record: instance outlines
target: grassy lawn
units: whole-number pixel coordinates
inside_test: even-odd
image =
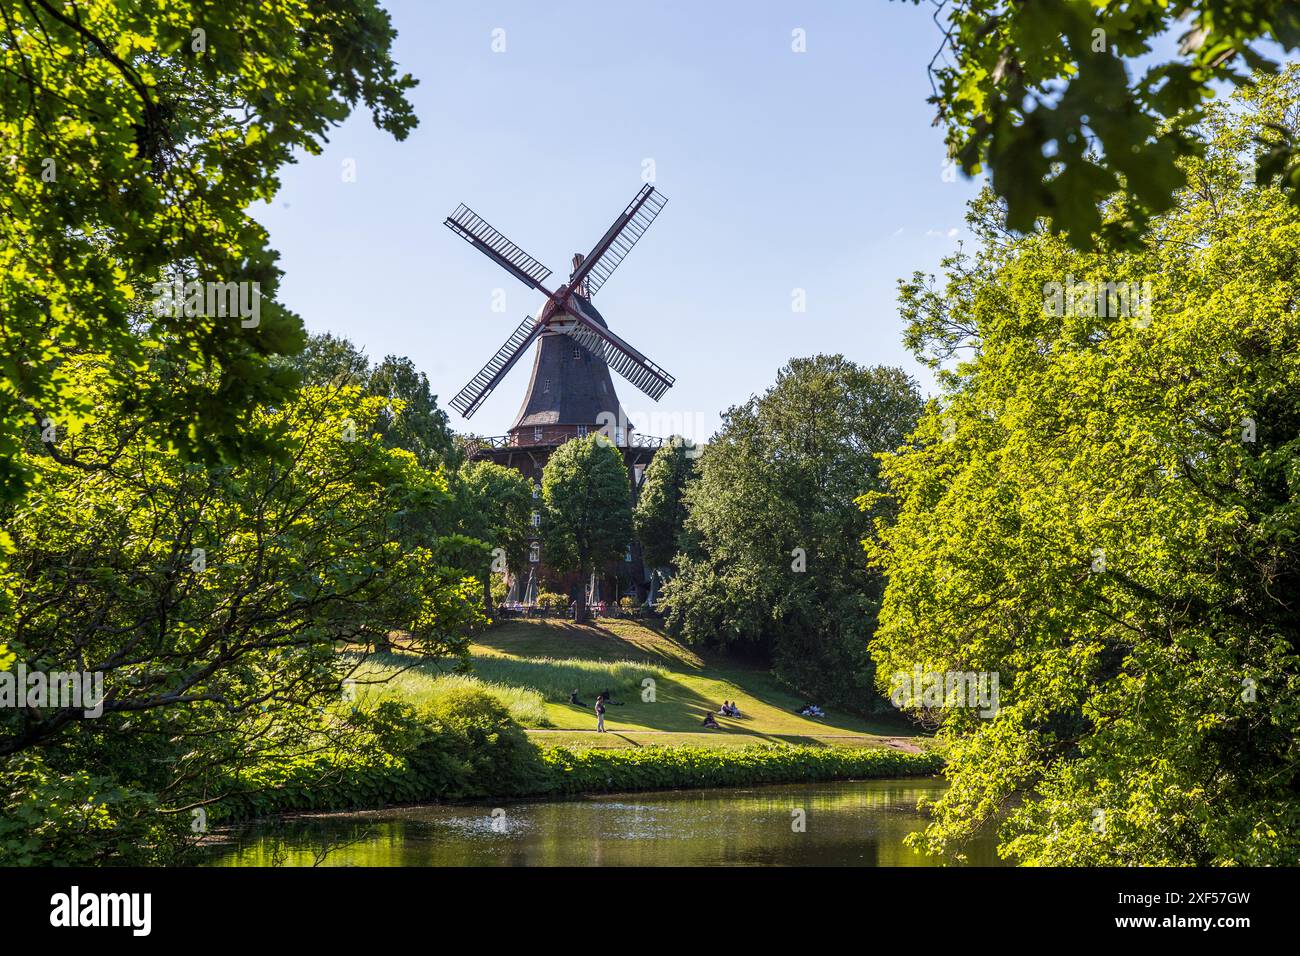
[[[693,746],[736,747],[760,743],[783,743],[835,747],[914,747],[916,731],[903,722],[866,719],[833,710],[821,721],[800,716],[793,711],[804,703],[765,670],[703,656],[681,645],[655,627],[642,622],[615,620],[584,627],[565,622],[515,620],[502,623],[478,636],[471,648],[474,680],[503,700],[539,743],[577,748],[688,744]],[[440,676],[436,668],[422,663],[386,684],[363,691],[419,699],[435,696],[450,681],[468,678]],[[595,734],[594,697],[607,688],[619,703],[607,707],[605,735]],[[395,671],[411,660],[398,653],[374,661],[375,676]],[[716,716],[723,699],[736,702],[743,716],[737,718]],[[704,713],[713,711],[721,729],[703,730]],[[568,693],[576,687],[586,708],[568,704]],[[654,700],[643,700],[643,680],[653,680]]]

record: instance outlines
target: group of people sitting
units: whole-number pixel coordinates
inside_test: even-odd
[[[717,714],[735,718],[742,716],[737,706],[734,702],[724,701]],[[716,729],[720,728],[713,713],[709,712],[704,715],[703,726],[707,728]]]
[[[623,706],[623,702],[614,701],[612,698],[612,692],[608,689],[606,689],[597,695],[597,700],[605,703],[619,706]],[[569,703],[584,708],[588,706],[579,699],[579,691],[576,687],[572,692],[569,699]]]
[[[820,718],[826,716],[820,707],[812,703],[808,703],[796,711],[800,716]]]

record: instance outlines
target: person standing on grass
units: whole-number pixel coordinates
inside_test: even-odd
[[[595,710],[597,718],[597,732],[605,732],[604,722],[605,704],[605,699],[603,695],[598,695],[595,704]]]

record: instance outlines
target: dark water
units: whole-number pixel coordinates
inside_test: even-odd
[[[919,797],[938,797],[945,784],[929,779],[883,780],[614,795],[597,795],[561,800],[451,806],[443,805],[300,817],[229,831],[229,842],[212,850],[215,865],[503,866],[808,865],[843,866],[923,866],[935,863],[902,845],[903,838],[922,824],[915,806]],[[991,838],[969,848],[970,864],[997,865]],[[796,832],[797,810],[803,811],[803,832]]]

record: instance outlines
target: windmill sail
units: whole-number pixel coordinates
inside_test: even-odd
[[[473,415],[500,381],[544,328],[528,315],[493,357],[461,391],[449,402],[466,420]]]
[[[540,291],[547,292],[543,285],[552,272],[522,250],[465,205],[461,204],[445,219],[444,224],[525,284]]]
[[[566,335],[591,353],[604,359],[607,365],[640,390],[657,402],[673,384],[675,378],[607,329],[583,317],[575,316],[579,320],[570,328],[565,330]]]
[[[652,186],[646,184],[574,272],[570,281],[570,287],[585,285],[586,296],[591,297],[597,292],[646,231],[668,201]]]

